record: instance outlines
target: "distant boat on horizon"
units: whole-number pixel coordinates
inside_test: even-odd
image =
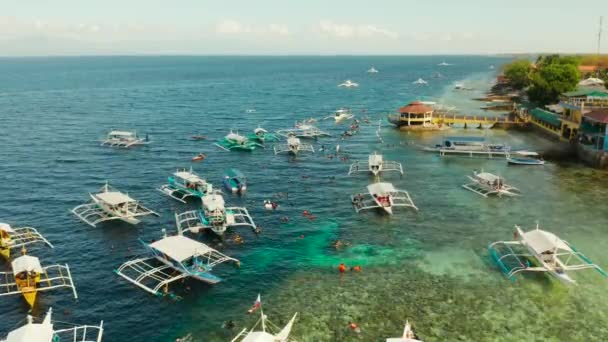
[[[424,80],[421,78],[419,78],[419,79],[413,82],[413,84],[424,85],[428,85],[428,82]]]
[[[372,66],[371,68],[367,70],[367,73],[378,73],[379,71]]]
[[[359,85],[359,84],[350,80],[346,80],[346,81],[338,85],[338,87],[347,87],[345,88],[358,87]]]
[[[449,66],[453,64],[446,63],[444,60],[443,62],[438,64],[438,66]]]

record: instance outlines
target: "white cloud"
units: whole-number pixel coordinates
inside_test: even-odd
[[[362,25],[357,25],[341,24],[330,21],[320,21],[316,29],[317,31],[323,34],[339,38],[347,38],[370,37],[378,36],[392,39],[396,39],[399,36],[396,32],[370,24]]]
[[[251,32],[251,29],[244,25],[236,21],[232,20],[223,20],[216,25],[216,32],[223,34],[238,34],[247,33]]]
[[[285,36],[289,35],[289,30],[287,26],[286,25],[278,24],[270,24],[269,27],[269,31],[278,35]]]

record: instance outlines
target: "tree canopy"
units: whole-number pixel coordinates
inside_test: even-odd
[[[558,59],[548,63],[543,63],[541,67],[537,65],[537,69],[531,74],[531,85],[528,91],[529,100],[544,105],[557,102],[561,94],[575,89],[580,79],[580,75],[577,68],[577,64],[572,63],[569,61]]]
[[[513,88],[518,89],[523,89],[528,86],[530,82],[530,78],[531,64],[529,60],[516,60],[508,64],[503,67],[503,72],[506,78],[508,78],[510,83]]]

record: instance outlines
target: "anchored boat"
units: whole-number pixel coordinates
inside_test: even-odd
[[[288,323],[281,329],[268,320],[266,315],[264,315],[260,295],[258,297],[253,307],[249,312],[251,313],[259,308],[260,312],[260,318],[251,329],[244,328],[236,337],[231,340],[231,342],[286,342],[290,340],[289,336],[298,313],[295,313]]]
[[[545,161],[543,160],[537,152],[527,151],[518,151],[517,153],[511,154],[507,156],[507,160],[508,164],[515,165],[544,165]]]
[[[349,88],[354,87],[358,87],[359,85],[358,83],[354,82],[349,79],[338,85],[338,87],[344,87]]]
[[[202,198],[202,209],[189,211],[179,214],[175,214],[176,224],[179,232],[188,231],[196,233],[209,229],[221,237],[228,227],[234,227],[245,226],[255,230],[256,227],[252,218],[246,208],[242,207],[225,207],[225,203],[221,192],[216,190]]]
[[[467,176],[471,181],[471,183],[462,185],[462,187],[485,197],[492,195],[496,195],[500,197],[503,195],[510,196],[516,196],[520,195],[520,190],[505,183],[503,178],[487,172],[482,171],[480,172],[474,171],[472,176]]]
[[[59,288],[71,288],[75,299],[78,299],[76,291],[68,265],[53,265],[42,267],[39,259],[34,256],[27,255],[23,249],[23,254],[12,261],[11,266],[12,270],[9,272],[0,272],[0,296],[4,296],[21,294],[29,305],[33,307],[37,297],[38,292],[51,290]]]
[[[226,171],[223,180],[223,184],[226,189],[233,193],[244,194],[247,188],[246,179],[245,175],[237,169],[231,168]]]
[[[173,282],[185,278],[190,277],[209,284],[215,284],[223,280],[211,272],[215,266],[225,262],[232,261],[239,266],[239,260],[223,254],[204,244],[179,234],[171,236],[167,236],[163,229],[164,235],[162,239],[148,244],[140,240],[150,256],[131,260],[121,265],[115,272],[123,278],[146,291],[155,295],[161,296],[169,294],[168,285]]]
[[[273,147],[275,155],[282,153],[289,153],[295,156],[300,152],[310,152],[315,153],[313,146],[311,144],[303,143],[294,134],[290,134],[287,139],[286,144],[278,144]]]
[[[514,280],[517,274],[525,272],[546,272],[566,284],[574,284],[575,280],[568,273],[585,269],[594,269],[607,278],[607,273],[583,254],[579,252],[566,241],[552,233],[540,229],[537,222],[536,228],[525,233],[520,226],[515,226],[515,241],[497,241],[488,246],[489,253],[494,261],[510,280]]]
[[[464,137],[446,137],[443,142],[432,147],[425,147],[424,150],[431,152],[438,152],[442,157],[449,154],[462,155],[467,155],[471,157],[476,156],[486,156],[490,158],[494,156],[507,156],[511,151],[510,146],[503,144],[495,144],[487,143],[483,137],[475,137],[468,136]]]
[[[362,210],[375,209],[380,209],[392,216],[394,207],[409,207],[418,210],[407,191],[396,189],[392,183],[380,182],[371,184],[367,186],[368,194],[359,194],[351,196],[352,203],[357,213]]]
[[[295,122],[294,128],[278,130],[277,135],[287,138],[291,135],[304,139],[316,139],[320,137],[327,137],[331,136],[329,133],[322,131],[315,126],[313,126],[311,122],[307,121],[308,122]]]
[[[353,115],[350,109],[342,108],[340,108],[334,112],[333,117],[336,123],[340,123],[346,120],[350,120],[350,119],[354,118],[354,113]]]
[[[10,225],[6,223],[0,223],[0,255],[9,261],[11,254],[11,250],[17,248],[22,248],[26,246],[39,243],[44,244],[53,249],[53,245],[34,228],[30,227],[24,227],[14,228]]]
[[[168,184],[161,186],[158,190],[170,197],[183,203],[186,203],[186,199],[190,197],[201,198],[212,192],[213,188],[211,183],[209,183],[198,175],[190,168],[190,170],[182,169],[184,170],[177,170],[172,176],[168,177]]]
[[[406,320],[406,321],[402,337],[392,338],[388,338],[387,337],[386,342],[421,342],[423,341],[417,339],[409,323],[410,322]]]
[[[275,141],[279,140],[277,136],[273,134],[268,132],[267,130],[263,128],[258,126],[254,131],[253,134],[248,135],[248,139],[254,141],[256,140],[263,144],[268,141]]]
[[[99,223],[112,220],[119,220],[134,225],[140,223],[139,217],[150,215],[160,216],[159,214],[143,206],[137,201],[133,199],[126,194],[112,188],[106,183],[99,193],[94,194],[90,193],[92,201],[78,206],[73,209],[72,213],[78,217],[84,222],[94,227]]]
[[[116,147],[127,148],[138,145],[144,145],[150,143],[148,135],[144,138],[140,138],[135,131],[123,131],[113,130],[107,134],[106,139],[102,143],[102,145],[107,145],[112,147]]]
[[[90,325],[80,325],[68,324],[61,322],[52,322],[52,308],[48,310],[44,319],[39,323],[35,323],[33,316],[29,315],[27,316],[25,325],[13,330],[4,338],[0,340],[0,342],[58,342],[63,341],[86,342],[101,342],[103,333],[103,321],[98,325],[94,326]],[[67,327],[56,329],[55,324],[62,326],[67,325]]]
[[[249,151],[253,151],[257,147],[263,147],[263,145],[250,140],[247,138],[234,132],[230,131],[231,132],[221,140],[215,143],[216,146],[227,151],[236,150]]]
[[[381,173],[386,172],[394,171],[399,172],[402,176],[404,173],[403,169],[402,164],[394,161],[389,161],[383,160],[383,156],[375,152],[369,155],[367,163],[362,163],[359,161],[357,161],[351,165],[349,171],[348,175],[358,172],[369,172],[375,176],[379,176]]]

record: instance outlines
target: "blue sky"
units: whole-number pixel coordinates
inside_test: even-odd
[[[153,54],[421,54],[481,54],[539,52],[595,52],[599,15],[608,15],[608,0],[587,0],[583,3],[562,0],[508,1],[486,0],[427,0],[423,1],[397,0],[364,1],[360,0],[308,0],[304,1],[276,0],[146,0],[0,0],[0,56],[25,55]],[[604,38],[602,52],[608,52],[608,38]],[[605,18],[605,37],[608,37],[608,18]]]

